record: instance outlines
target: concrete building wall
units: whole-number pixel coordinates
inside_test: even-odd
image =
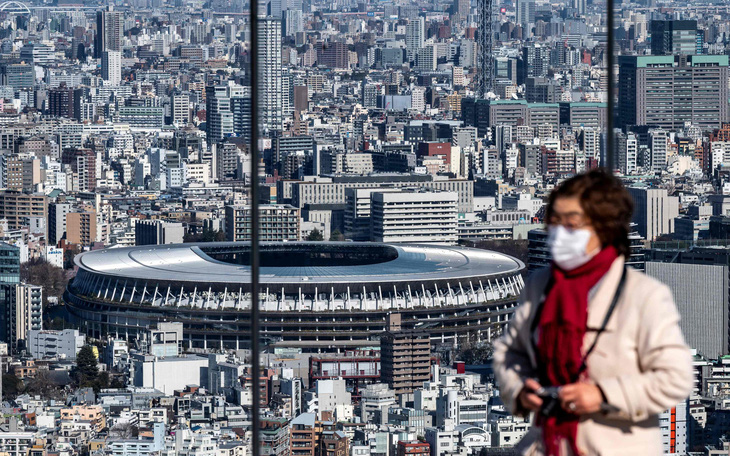
[[[671,290],[680,315],[680,325],[687,343],[700,354],[710,359],[715,359],[728,353],[728,266],[646,262],[646,273],[668,285]]]

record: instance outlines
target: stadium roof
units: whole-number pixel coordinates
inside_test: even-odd
[[[261,243],[260,284],[303,284],[423,282],[495,276],[517,273],[526,267],[520,260],[497,252],[452,246],[339,242],[281,242],[283,243]],[[138,280],[183,282],[244,284],[249,282],[248,243],[219,242],[208,243],[142,246],[92,251],[78,255],[75,260],[77,265],[88,272]]]

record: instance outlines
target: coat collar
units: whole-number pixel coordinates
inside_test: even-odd
[[[625,257],[619,256],[612,264],[608,271],[598,284],[597,289],[589,303],[587,319],[587,328],[592,329],[599,329],[602,325],[607,312],[614,298],[614,296],[622,275],[625,263]],[[608,330],[615,329],[617,318],[611,318],[608,322],[606,328]]]

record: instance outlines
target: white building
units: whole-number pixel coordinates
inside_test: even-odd
[[[116,86],[120,84],[121,80],[121,52],[119,51],[107,50],[102,53],[102,79],[108,82],[109,85]]]
[[[71,360],[75,360],[78,353],[85,344],[85,336],[80,334],[78,330],[72,329],[66,329],[61,331],[45,330],[33,330],[29,331],[26,346],[32,357],[38,359],[59,357]]]
[[[458,194],[454,192],[433,192],[422,189],[414,190],[404,190],[397,192],[374,192],[371,196],[371,211],[372,229],[371,240],[377,242],[396,242],[455,244],[457,240],[457,212]]]
[[[172,124],[184,126],[188,124],[191,120],[190,111],[190,98],[188,94],[180,93],[171,95],[171,100]]]
[[[671,454],[682,455],[687,453],[688,447],[688,398],[671,409],[664,412],[659,415],[659,424],[662,436],[663,454]]]
[[[159,358],[153,355],[147,355],[133,352],[132,356],[133,376],[133,386],[156,389],[169,396],[176,390],[181,390],[190,385],[207,386],[208,380],[200,374],[208,369],[209,362],[207,357],[200,355],[190,355],[177,357]]]
[[[0,453],[9,456],[26,456],[36,441],[34,433],[30,432],[0,432]]]
[[[363,422],[375,422],[375,417],[379,418],[378,423],[384,422],[387,418],[387,414],[389,407],[395,405],[396,403],[394,390],[390,389],[387,384],[375,384],[367,385],[365,389],[361,391],[361,418]]]
[[[669,196],[666,189],[658,189],[634,187],[628,187],[629,192],[634,201],[635,208],[632,221],[637,224],[638,232],[644,239],[653,240],[658,236],[664,234],[670,234],[674,232],[674,220],[679,214],[679,202],[677,197],[673,196]]]

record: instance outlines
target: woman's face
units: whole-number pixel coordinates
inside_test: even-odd
[[[548,227],[553,226],[561,225],[570,230],[577,229],[583,229],[588,231],[592,234],[586,248],[586,252],[589,253],[601,248],[601,242],[590,221],[585,214],[578,197],[560,197],[555,200],[553,204],[552,217],[548,222]]]

